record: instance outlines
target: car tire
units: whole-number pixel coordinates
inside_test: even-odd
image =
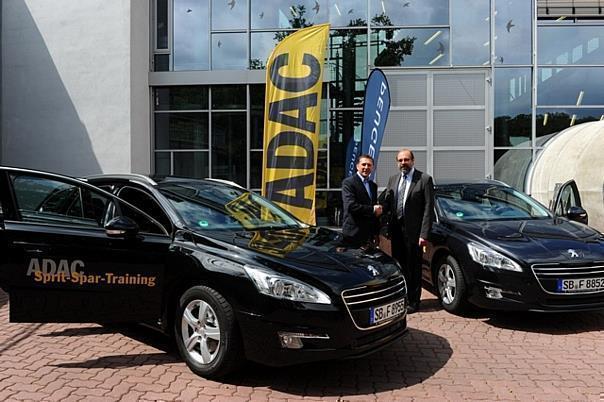
[[[453,256],[450,255],[439,262],[436,272],[436,285],[440,302],[444,309],[452,313],[461,313],[467,307],[466,294],[466,284],[462,270],[458,262]]]
[[[175,339],[180,354],[188,366],[194,373],[207,378],[220,378],[236,370],[243,361],[242,347],[241,339],[232,307],[224,297],[214,289],[203,286],[197,286],[189,289],[183,293],[179,300],[174,323]]]

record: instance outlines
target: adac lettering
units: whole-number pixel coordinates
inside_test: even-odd
[[[304,54],[302,64],[310,68],[307,76],[298,78],[287,77],[280,74],[279,69],[288,65],[289,54],[278,55],[270,70],[270,79],[273,85],[280,89],[298,95],[270,102],[268,117],[269,121],[280,124],[284,127],[290,127],[301,131],[281,131],[273,137],[267,147],[267,169],[315,169],[315,152],[312,137],[317,129],[315,122],[307,120],[308,108],[318,106],[318,93],[298,94],[308,91],[318,82],[321,72],[320,62],[311,54]],[[304,190],[307,186],[312,186],[314,182],[314,174],[310,173],[282,179],[267,181],[265,189],[269,199],[281,203],[307,209],[312,208],[313,200],[305,197]],[[298,155],[284,154],[279,155],[279,149],[286,150],[292,147],[298,148]],[[294,191],[295,195],[291,196],[290,191]]]
[[[75,260],[71,261],[64,259],[56,260],[44,258],[45,259],[31,258],[26,275],[29,276],[33,275],[39,277],[43,275],[48,275],[62,277],[66,279],[71,279],[71,277],[78,274],[85,266],[84,262],[80,260]]]

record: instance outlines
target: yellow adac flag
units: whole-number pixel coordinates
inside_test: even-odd
[[[318,153],[318,139],[320,127],[320,108],[323,72],[323,65],[329,32],[329,24],[323,24],[302,29],[287,37],[275,47],[267,62],[266,93],[264,129],[263,178],[262,194],[288,211],[302,221],[311,225],[315,225],[315,204],[316,172]]]

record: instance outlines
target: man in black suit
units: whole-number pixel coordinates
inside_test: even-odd
[[[373,169],[373,158],[368,155],[360,155],[357,159],[356,168],[357,172],[351,176],[342,181],[343,218],[342,233],[344,237],[344,244],[353,247],[357,247],[366,246],[374,241],[378,232],[379,226],[378,218],[382,213],[382,206],[377,204],[377,185],[369,177]]]
[[[390,213],[389,228],[391,242],[392,254],[402,265],[407,282],[409,301],[409,307],[408,312],[412,313],[418,310],[421,296],[422,264],[422,252],[427,243],[427,239],[434,219],[434,190],[432,177],[414,168],[414,153],[408,149],[401,149],[397,155],[397,161],[400,172],[390,177],[386,191],[384,209]]]

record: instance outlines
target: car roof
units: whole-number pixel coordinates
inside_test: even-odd
[[[503,182],[497,180],[487,179],[441,179],[435,182],[435,188],[437,189],[445,187],[456,186],[461,186],[484,185],[496,185],[505,187],[509,187],[509,185]]]
[[[231,181],[220,179],[210,178],[200,179],[183,177],[167,176],[161,176],[152,178],[146,175],[130,173],[132,174],[101,174],[88,176],[83,179],[91,183],[109,181],[127,181],[136,182],[155,187],[163,183],[196,183],[194,182],[203,183],[219,183],[225,185],[243,189],[245,188],[236,183]]]

